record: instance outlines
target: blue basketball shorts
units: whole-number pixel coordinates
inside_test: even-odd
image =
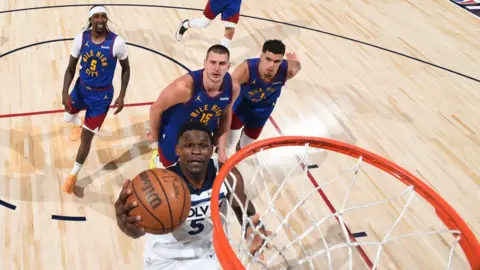
[[[177,135],[178,135],[176,130],[170,130],[169,128],[165,129],[163,126],[160,131],[158,142],[158,152],[160,161],[164,167],[170,166],[177,162],[179,158],[176,153]]]
[[[221,13],[221,20],[233,23],[238,23],[239,19],[242,0],[209,0],[206,5],[203,13],[208,19],[212,20],[216,18]]]
[[[250,102],[249,102],[240,96],[236,99],[232,109],[233,111],[233,116],[236,122],[240,121],[241,122],[234,125],[242,124],[246,128],[263,128],[265,125],[274,109],[275,105],[274,104],[268,105],[262,104],[258,106]],[[236,129],[239,127],[231,127]],[[232,125],[234,124],[232,120]]]
[[[86,110],[84,125],[86,128],[93,132],[98,132],[104,121],[113,99],[114,91],[113,87],[102,89],[93,89],[84,85],[78,79],[70,95],[71,99],[71,105],[70,103],[71,110],[67,111],[71,114],[77,114],[81,111]]]

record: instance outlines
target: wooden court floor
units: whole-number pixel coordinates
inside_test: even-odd
[[[480,151],[480,44],[479,19],[445,0],[333,1],[305,0],[244,0],[241,18],[232,43],[232,69],[246,58],[258,56],[265,39],[283,39],[288,51],[295,51],[302,62],[302,71],[286,85],[276,108],[261,137],[266,138],[283,135],[305,135],[331,138],[367,149],[397,163],[429,185],[449,203],[468,224],[476,236],[480,237]],[[175,41],[174,33],[181,20],[201,15],[205,1],[179,0],[99,1],[109,5],[111,29],[128,41],[131,67],[131,78],[125,101],[130,104],[117,117],[110,113],[79,176],[79,185],[73,197],[62,193],[60,187],[73,165],[78,145],[67,140],[70,126],[64,123],[61,108],[61,91],[72,39],[86,23],[89,6],[95,1],[10,0],[0,2],[0,201],[0,269],[142,269],[143,239],[132,240],[122,234],[116,225],[113,204],[125,178],[131,178],[148,165],[152,146],[146,142],[144,134],[149,105],[170,81],[189,70],[201,68],[207,47],[220,41],[224,26],[217,20],[207,29],[189,31],[182,43]],[[448,258],[444,251],[452,237],[443,236],[431,241],[418,239],[399,242],[386,248],[380,264],[381,269],[442,269],[440,265]],[[365,210],[345,217],[351,231],[365,233],[358,241],[378,241],[388,230],[402,208],[401,203],[377,210]],[[352,189],[349,203],[360,204],[399,194],[405,188],[394,179],[366,167],[356,189]],[[398,233],[424,231],[441,225],[435,218],[434,210],[417,200]],[[309,160],[320,168],[311,170],[312,177],[321,184],[341,170],[341,165],[350,164],[356,160],[315,152]],[[300,150],[280,150],[269,159],[275,185],[295,163],[293,156],[302,154]],[[283,214],[296,203],[297,186],[289,183],[278,207]],[[344,183],[324,190],[333,205],[340,210],[346,193]],[[333,269],[348,269],[348,250],[335,250]],[[328,221],[324,230],[327,238],[336,243],[341,240],[338,223]],[[317,219],[328,213],[324,200],[318,196],[310,202],[316,209]],[[457,247],[454,253],[454,269],[468,269],[465,258]],[[310,226],[303,213],[293,219],[295,229],[304,230]],[[353,269],[365,269],[369,265],[355,249]],[[81,217],[86,221],[58,221],[54,216]],[[291,241],[293,236],[287,233],[279,237],[277,245]],[[307,240],[311,249],[319,249],[318,240],[313,236]],[[365,247],[366,256],[373,260],[376,250],[372,247]],[[115,81],[116,90],[120,88],[120,66]],[[253,169],[247,163],[243,173],[250,175]],[[325,267],[325,260],[314,264],[319,268]],[[265,205],[260,196],[255,203]],[[300,179],[298,172],[291,179]]]

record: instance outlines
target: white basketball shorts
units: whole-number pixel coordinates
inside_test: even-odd
[[[221,268],[214,251],[211,251],[208,255],[203,258],[193,259],[175,259],[163,258],[155,254],[150,252],[145,254],[144,265],[144,270],[200,270],[204,269],[213,270],[221,270]]]

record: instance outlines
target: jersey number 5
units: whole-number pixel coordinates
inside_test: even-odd
[[[188,232],[189,235],[196,235],[201,233],[204,229],[204,224],[201,223],[202,219],[198,219],[196,220],[192,220],[190,224],[190,227],[194,229]]]
[[[90,69],[91,71],[95,71],[96,70],[97,60],[93,59],[91,62]]]

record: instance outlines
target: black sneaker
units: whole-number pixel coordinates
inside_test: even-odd
[[[183,21],[180,25],[175,35],[175,37],[177,41],[181,41],[185,32],[189,29],[185,27],[184,28],[184,23],[190,21],[187,19]]]

